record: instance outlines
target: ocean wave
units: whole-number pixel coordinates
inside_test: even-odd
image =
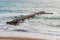
[[[51,2],[42,1],[42,2],[36,2],[36,1],[35,2],[33,1],[33,2],[28,3],[25,1],[25,4],[23,0],[22,2],[19,3],[19,2],[15,2],[13,3],[13,2],[6,2],[4,1],[4,3],[1,2],[1,6],[0,6],[0,30],[5,30],[5,31],[24,31],[24,32],[31,32],[31,33],[41,33],[41,34],[45,34],[45,35],[59,35],[60,36],[60,34],[59,33],[60,33],[60,30],[59,33],[57,33],[58,32],[58,29],[57,32],[54,32],[56,29],[54,29],[55,26],[57,28],[57,27],[60,27],[60,21],[59,20],[60,20],[60,14],[57,13],[55,14],[55,12],[58,12],[59,9],[59,3],[56,3],[55,2],[52,4]],[[8,25],[6,24],[7,21],[10,21],[14,19],[14,16],[17,16],[17,17],[20,16],[22,13],[23,15],[29,14],[29,12],[31,12],[32,11],[33,12],[34,10],[40,10],[41,9],[49,12],[51,11],[51,12],[54,11],[53,15],[48,15],[46,14],[46,15],[40,15],[40,16],[37,16],[32,19],[29,19],[29,20],[25,20],[25,22],[24,23],[21,23],[18,26]],[[55,5],[53,6],[53,5]],[[32,0],[31,0],[32,1]],[[56,5],[55,4],[56,4]],[[58,5],[57,4],[58,4]],[[56,6],[57,5],[57,6]],[[59,12],[60,13],[60,12]],[[31,14],[31,13],[30,13]],[[52,31],[52,32],[51,32]]]
[[[7,12],[18,13],[26,13],[28,11],[26,10],[0,10],[0,12]]]

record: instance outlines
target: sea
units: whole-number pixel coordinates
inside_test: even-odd
[[[0,0],[0,31],[5,31],[16,32],[20,32],[20,31],[17,30],[22,30],[21,33],[23,31],[27,32],[28,33],[37,33],[45,35],[48,35],[53,36],[51,35],[55,36],[59,36],[60,38],[60,0]],[[35,12],[40,12],[41,11],[45,11],[47,13],[54,13],[52,15],[50,14],[45,14],[37,16],[36,16],[32,19],[31,17],[29,20],[27,19],[23,22],[25,23],[21,23],[17,26],[11,25],[9,25],[5,23],[14,19],[14,16],[18,16],[17,17],[21,15],[26,15],[33,14]]]

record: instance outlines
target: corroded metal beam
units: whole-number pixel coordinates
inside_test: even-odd
[[[17,24],[21,23],[21,20],[23,23],[25,19],[27,19],[35,17],[35,15],[39,15],[46,14],[54,14],[52,13],[46,13],[43,11],[39,12],[35,12],[34,14],[27,15],[21,18],[17,18],[12,20],[13,21],[7,22],[6,23],[6,24],[15,25],[19,25]]]

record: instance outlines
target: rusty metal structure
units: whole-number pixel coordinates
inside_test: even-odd
[[[7,22],[5,23],[7,24],[14,25],[18,25],[20,23],[22,22],[20,21],[24,22],[24,20],[35,17],[35,15],[39,15],[46,14],[54,14],[52,13],[45,13],[45,11],[40,11],[42,12],[36,12],[33,14],[27,15],[21,18],[17,18],[12,20],[13,21]]]

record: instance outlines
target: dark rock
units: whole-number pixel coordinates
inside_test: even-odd
[[[25,32],[29,32],[27,30],[21,29],[16,29],[12,31],[18,31]]]

